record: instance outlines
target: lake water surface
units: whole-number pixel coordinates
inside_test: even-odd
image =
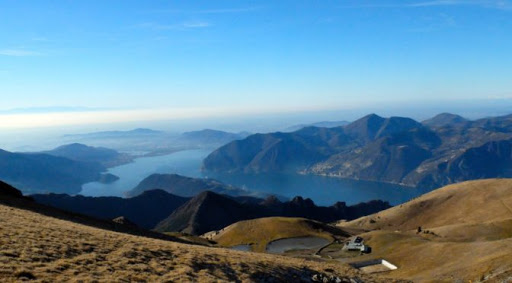
[[[182,151],[163,156],[138,158],[134,162],[109,169],[109,173],[116,175],[121,179],[111,184],[103,184],[95,182],[83,185],[81,194],[89,196],[123,196],[124,192],[130,190],[146,177],[154,173],[173,173],[191,177],[201,178],[208,177],[230,184],[256,192],[274,194],[291,198],[295,196],[300,196],[310,198],[318,205],[331,205],[338,201],[344,201],[351,204],[377,199],[385,200],[394,205],[405,202],[425,192],[424,190],[383,183],[351,180],[310,175],[288,174],[222,174],[200,171],[201,162],[211,151],[200,149]]]
[[[209,150],[184,150],[167,155],[152,157],[144,157],[135,159],[133,162],[108,169],[108,173],[114,174],[121,179],[111,184],[102,184],[97,182],[87,183],[82,186],[82,190],[80,194],[88,196],[124,196],[124,192],[128,191],[138,185],[140,181],[154,173],[173,173],[191,177],[202,177],[200,170],[200,165],[202,161],[210,152]]]

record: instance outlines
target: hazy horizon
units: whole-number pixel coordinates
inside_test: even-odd
[[[473,118],[500,113],[512,103],[512,74],[511,2],[500,0],[368,1],[332,2],[304,1],[264,1],[258,2],[226,1],[172,2],[140,1],[35,2],[4,1],[0,13],[0,91],[5,99],[0,102],[0,117],[7,122],[0,125],[1,131],[47,127],[89,126],[103,128],[102,124],[151,124],[157,121],[187,121],[201,119],[205,121],[259,117],[304,115],[290,122],[300,123],[324,120],[352,120],[364,114],[375,112],[384,115],[399,115],[422,119],[440,112],[452,112]],[[338,116],[329,114],[338,111]]]
[[[28,127],[1,127],[0,140],[0,149],[15,151],[31,151],[48,150],[66,143],[63,139],[64,135],[82,134],[105,131],[125,131],[140,128],[146,128],[163,131],[172,134],[179,134],[184,132],[210,129],[233,132],[265,133],[269,132],[284,131],[291,127],[302,124],[310,124],[326,121],[346,121],[351,122],[364,116],[373,113],[384,117],[399,116],[412,118],[420,122],[441,113],[450,113],[459,115],[471,120],[488,117],[512,114],[512,101],[506,100],[487,100],[483,101],[461,101],[449,104],[423,104],[401,105],[390,107],[385,106],[334,110],[263,113],[219,117],[199,118],[190,117],[181,119],[143,120],[139,121],[126,119],[92,123],[87,118],[91,115],[93,116],[103,110],[99,109],[92,111],[82,108],[79,113],[84,113],[84,119],[81,123],[59,124],[52,126]],[[47,112],[47,109],[39,109],[35,111],[28,109],[13,111],[18,113],[4,114],[22,117],[29,117],[28,124],[45,116],[57,117],[61,114],[72,118],[75,112],[60,107],[61,112]]]

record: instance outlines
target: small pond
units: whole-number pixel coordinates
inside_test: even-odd
[[[266,251],[269,253],[280,254],[290,250],[316,249],[318,249],[330,243],[330,241],[326,239],[318,237],[298,237],[292,238],[282,239],[270,242],[267,246]]]

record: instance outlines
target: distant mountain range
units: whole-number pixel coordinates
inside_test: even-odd
[[[144,136],[159,135],[163,133],[162,131],[158,131],[150,129],[142,128],[132,129],[134,130],[122,131],[109,131],[95,132],[83,134],[79,134],[65,135],[65,137],[82,138],[92,138],[96,139],[115,138],[126,138]]]
[[[85,183],[96,181],[103,183],[110,183],[120,179],[116,176],[105,172],[107,168],[131,162],[134,158],[127,154],[118,152],[111,149],[100,147],[93,147],[76,143],[61,146],[49,151],[37,152],[16,153],[0,150],[0,178],[5,180],[22,190],[26,194],[51,192],[73,194],[77,193],[81,191],[81,186]]]
[[[131,162],[134,158],[128,154],[120,153],[115,150],[102,147],[93,147],[78,143],[69,144],[61,146],[49,151],[41,152],[55,156],[64,157],[72,160],[86,162],[96,162],[101,164],[106,167],[112,167],[123,164]]]
[[[79,143],[101,147],[111,148],[123,152],[127,152],[133,155],[139,156],[147,154],[156,155],[168,154],[183,149],[180,147],[173,146],[171,140],[175,139],[176,135],[160,131],[143,128],[136,129],[125,131],[105,131],[80,134],[71,134],[65,135],[61,138],[67,143]]]
[[[247,132],[233,133],[209,129],[197,131],[185,132],[180,134],[176,133],[152,130],[151,129],[140,128],[128,131],[111,131],[95,132],[83,134],[66,135],[62,138],[69,143],[82,143],[102,147],[112,148],[124,152],[128,152],[138,156],[153,156],[169,154],[180,150],[204,148],[212,150],[234,140],[242,139],[250,135]]]
[[[420,123],[409,118],[398,117],[384,118],[374,114],[368,115],[345,126],[331,128],[309,127],[290,133],[276,133],[252,135],[242,140],[232,142],[221,147],[210,154],[203,162],[203,169],[211,171],[256,173],[261,172],[282,172],[287,171],[338,177],[395,183],[413,187],[434,188],[447,184],[472,179],[512,176],[512,156],[509,152],[512,141],[512,115],[487,118],[471,121],[459,116],[448,113],[444,113]]]
[[[323,122],[319,122],[308,124],[300,124],[289,127],[284,130],[284,132],[292,132],[308,127],[320,127],[331,128],[335,127],[344,126],[350,123],[351,122],[345,121],[321,121]]]
[[[239,140],[245,138],[251,134],[247,132],[233,133],[221,131],[209,129],[203,129],[205,130],[186,132],[181,134],[178,138],[176,142],[181,143],[187,144],[191,146],[205,147],[206,145],[209,147],[216,146],[220,146],[235,140]]]
[[[89,162],[73,160],[48,154],[36,153],[16,153],[0,150],[0,178],[19,189],[24,193],[36,193],[53,192],[74,194],[80,192],[82,184],[102,179],[102,173],[107,169],[98,162]]]
[[[90,146],[80,143],[70,143],[48,151],[38,152],[15,153],[0,150],[0,178],[9,182],[28,194],[48,192],[74,194],[80,192],[83,184],[96,181],[103,183],[111,183],[118,180],[117,176],[103,172],[108,168],[132,162],[136,155],[121,153],[116,150],[99,146]],[[216,147],[226,142],[241,138],[247,135],[243,133],[235,134],[220,131],[208,130],[184,133],[181,137],[179,143],[169,137],[162,132],[148,129],[136,129],[129,131],[116,131],[100,132],[81,135],[71,135],[66,137],[81,138],[93,142],[99,140],[116,145],[123,144],[128,147],[153,148],[153,152],[144,152],[146,156],[164,154],[188,148],[209,147]],[[240,194],[236,189],[210,180],[200,191],[207,189],[222,193]],[[179,195],[192,196],[198,193],[190,183],[188,189],[175,189]],[[143,189],[152,189],[157,188],[150,182],[156,179],[152,179],[144,184],[149,184]],[[173,145],[169,148],[165,145],[164,141]],[[176,179],[171,183],[179,183]],[[143,190],[138,188],[140,194]],[[151,147],[153,142],[156,147]],[[223,190],[232,190],[228,192]]]

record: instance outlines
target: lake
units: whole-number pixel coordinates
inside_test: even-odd
[[[157,173],[173,173],[191,177],[202,177],[200,170],[200,165],[202,161],[211,151],[207,150],[185,150],[161,156],[136,158],[133,162],[108,169],[108,172],[121,178],[117,181],[110,184],[102,184],[97,182],[87,183],[82,186],[82,190],[80,194],[88,196],[124,196],[124,192],[128,191],[137,186],[140,181],[152,174]]]
[[[121,178],[112,184],[103,184],[95,182],[83,185],[81,194],[88,196],[124,196],[124,192],[132,189],[142,180],[153,173],[173,173],[196,178],[211,178],[259,193],[274,194],[290,198],[297,196],[310,198],[318,205],[331,205],[338,201],[344,201],[349,205],[370,200],[379,199],[388,201],[394,205],[405,202],[426,192],[425,190],[406,187],[392,184],[335,178],[311,175],[287,174],[223,174],[200,171],[201,162],[211,151],[201,149],[197,150],[186,150],[163,156],[136,158],[134,162],[108,169],[108,172]]]

